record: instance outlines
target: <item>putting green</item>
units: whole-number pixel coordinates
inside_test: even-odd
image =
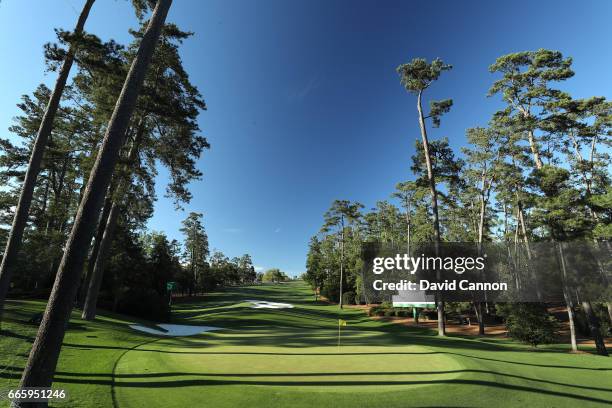
[[[431,379],[451,379],[457,377],[462,366],[452,357],[434,352],[421,345],[383,346],[387,333],[374,330],[363,324],[366,319],[362,312],[345,312],[342,316],[349,324],[338,329],[338,307],[324,304],[314,304],[302,286],[286,285],[246,288],[236,293],[219,294],[210,308],[200,307],[202,303],[178,305],[176,312],[177,320],[185,323],[214,324],[225,329],[194,337],[155,339],[126,353],[116,365],[116,398],[121,407],[138,407],[150,403],[170,406],[180,402],[193,403],[193,399],[205,389],[205,399],[223,405],[220,400],[225,399],[228,406],[236,406],[235,396],[228,396],[227,387],[232,386],[241,401],[254,401],[263,390],[271,395],[291,392],[298,401],[303,393],[381,393],[426,386]],[[241,301],[253,292],[265,296],[267,301],[283,300],[294,305],[291,309],[253,309],[250,303]],[[160,393],[158,389],[180,387],[182,392]]]
[[[138,323],[151,326],[153,322],[135,321],[124,316],[103,313],[93,322],[82,322],[75,312],[65,339],[53,387],[66,389],[71,400],[53,404],[59,407],[169,407],[256,408],[281,407],[384,408],[449,406],[456,407],[607,407],[612,399],[612,359],[588,354],[568,354],[568,345],[553,345],[535,350],[507,339],[482,339],[454,337],[440,338],[431,331],[368,318],[362,310],[350,309],[339,311],[337,306],[314,301],[308,288],[302,281],[288,284],[232,288],[173,306],[172,323],[216,327],[222,329],[187,337],[154,336],[131,329],[128,324]],[[16,386],[36,329],[25,323],[31,314],[43,308],[43,302],[10,301],[0,340],[0,390]],[[278,309],[254,309],[248,300],[291,303],[294,308]],[[338,317],[349,323],[342,330],[338,347]],[[0,397],[0,407],[9,405]]]

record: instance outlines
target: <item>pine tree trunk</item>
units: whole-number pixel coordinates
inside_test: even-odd
[[[578,351],[576,337],[575,325],[574,316],[573,303],[569,293],[569,289],[567,285],[567,271],[563,249],[563,243],[559,243],[559,251],[560,261],[563,279],[563,291],[564,297],[566,304],[566,308],[568,315],[568,319],[570,330],[570,339],[572,351],[574,352]]]
[[[570,336],[571,348],[573,352],[577,352],[578,351],[576,338],[575,319],[573,307],[572,303],[568,301],[567,303],[566,301],[566,307],[568,316],[568,320],[570,329]]]
[[[435,251],[437,257],[439,254],[441,238],[439,221],[436,184],[433,169],[432,162],[429,150],[429,145],[422,108],[422,104],[421,100],[422,96],[422,91],[419,91],[417,99],[417,106],[419,118],[419,123],[422,139],[424,154],[427,170],[432,206],[432,211],[434,219]],[[438,296],[437,302],[438,322],[438,336],[445,336],[444,307],[444,302],[439,299],[439,293]],[[440,275],[438,270],[437,275],[437,279],[440,280]]]
[[[120,210],[120,204],[126,194],[131,174],[131,169],[134,164],[138,154],[139,145],[144,133],[144,121],[141,119],[138,126],[138,131],[126,161],[125,173],[118,176],[120,180],[114,193],[110,191],[112,197],[114,196],[105,224],[101,225],[102,232],[95,258],[92,257],[90,264],[94,264],[86,289],[86,294],[83,306],[82,319],[87,320],[94,320],[96,315],[96,306],[105,266],[109,253]]]
[[[341,310],[343,307],[343,282],[344,276],[343,272],[344,262],[344,219],[342,215],[341,232],[341,251],[340,274],[340,278],[339,301],[339,306]]]
[[[531,151],[534,159],[535,165],[538,170],[542,169],[543,165],[542,160],[541,160],[538,147],[536,143],[535,137],[533,131],[530,130],[528,133],[528,139]]]
[[[93,245],[89,259],[87,263],[87,269],[84,277],[81,283],[78,294],[77,299],[80,308],[83,309],[94,270],[96,261],[98,257],[99,249],[107,223],[111,207],[112,207],[116,181],[115,179],[112,179],[106,193],[102,212],[98,221]],[[123,146],[129,137],[130,130],[129,127],[125,134],[122,143]]]
[[[411,249],[411,205],[409,200],[407,199],[405,204],[406,210],[406,214],[407,232],[406,230],[407,236],[407,253],[410,257]]]
[[[479,221],[478,226],[478,256],[482,256],[482,245],[484,237],[484,230],[486,207],[487,203],[485,199],[486,177],[486,173],[483,172],[482,179],[482,187],[480,199]],[[478,311],[478,315],[479,335],[481,336],[485,335],[485,326],[483,310],[483,302],[479,301],[477,305]],[[488,313],[488,308],[486,309],[487,313]]]
[[[479,329],[479,335],[481,336],[485,335],[485,327],[483,309],[483,302],[478,301],[480,302],[477,302],[477,309],[478,313],[477,314]]]
[[[111,207],[106,225],[105,226],[95,263],[87,291],[82,313],[82,319],[90,321],[95,319],[96,313],[96,306],[99,292],[102,281],[105,266],[111,245],[114,232],[116,226],[119,213],[119,198],[115,198]]]
[[[39,128],[32,150],[28,166],[15,212],[10,233],[0,267],[0,325],[2,320],[5,299],[8,291],[13,270],[21,244],[24,230],[26,226],[37,177],[39,173],[45,149],[53,128],[53,124],[66,83],[74,60],[75,46],[70,45],[58,75],[54,89],[51,95]],[[78,19],[74,32],[77,36],[81,34],[91,8],[95,0],[87,0]]]
[[[112,199],[114,190],[112,181],[106,195],[101,215],[97,225],[96,234],[94,238],[94,244],[87,265],[87,270],[79,291],[78,298],[79,307],[82,309],[84,305],[96,261],[99,251],[100,243],[101,243],[113,202]]]
[[[136,56],[131,66],[108,126],[77,213],[45,312],[21,379],[19,387],[49,387],[52,383],[66,328],[68,324],[84,263],[106,191],[112,176],[124,135],[135,107],[137,98],[144,80],[145,74],[158,40],[172,0],[158,0],[141,42]],[[46,406],[47,404],[24,403],[24,406]]]
[[[518,210],[518,215],[521,231],[526,249],[527,255],[529,260],[533,259],[532,258],[531,250],[529,240],[527,233],[525,220],[524,217],[524,213],[522,205],[522,203],[519,199],[517,202]]]
[[[597,317],[592,310],[592,306],[590,301],[582,301],[581,303],[584,311],[586,315],[592,337],[595,343],[597,351],[597,354],[604,356],[608,356],[608,354],[604,341],[602,334],[601,336],[599,321]]]

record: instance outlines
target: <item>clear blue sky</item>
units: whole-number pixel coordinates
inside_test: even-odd
[[[205,179],[190,186],[195,197],[185,210],[203,212],[211,246],[233,257],[248,252],[260,268],[278,267],[292,274],[303,272],[308,240],[321,226],[322,215],[334,199],[359,200],[368,207],[389,196],[397,182],[412,177],[409,167],[418,131],[414,98],[401,88],[394,68],[414,57],[442,58],[456,67],[431,89],[430,98],[454,98],[455,105],[433,137],[448,136],[456,149],[465,144],[465,128],[485,124],[500,102],[485,95],[494,78],[486,69],[499,56],[510,52],[545,48],[556,49],[574,58],[575,77],[562,86],[576,97],[597,95],[612,96],[612,1],[541,1],[484,2],[291,0],[199,1],[175,0],[168,19],[195,34],[182,48],[183,61],[210,108],[200,118],[201,128],[213,147],[198,162]],[[32,92],[40,81],[51,85],[56,74],[44,74],[42,44],[54,40],[53,27],[73,28],[83,0],[2,0],[0,7],[0,128],[6,137],[21,94]],[[85,29],[103,38],[128,42],[127,30],[137,22],[126,0],[96,0]],[[158,181],[159,200],[150,227],[180,239],[180,221],[186,213],[176,213],[171,203],[162,197],[166,178],[162,169]]]

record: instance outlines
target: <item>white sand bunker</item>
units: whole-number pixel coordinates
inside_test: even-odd
[[[252,304],[251,308],[258,309],[276,309],[293,308],[294,306],[290,304],[286,303],[281,303],[265,301],[255,300],[245,300],[248,302],[252,303]]]
[[[137,325],[130,325],[130,327],[136,330],[152,334],[163,336],[190,336],[205,332],[216,330],[221,329],[217,327],[207,326],[180,325],[174,324],[158,324],[157,326],[164,330],[157,330],[157,329],[136,324]]]

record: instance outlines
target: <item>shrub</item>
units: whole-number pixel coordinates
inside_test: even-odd
[[[387,302],[377,306],[373,306],[369,308],[368,313],[369,316],[378,316],[393,317],[395,316],[402,317],[411,316],[410,310],[403,308],[395,308],[389,305],[391,304]]]
[[[368,313],[369,316],[380,316],[384,314],[384,309],[383,309],[379,306],[373,306],[369,308]]]
[[[540,344],[553,343],[558,327],[558,323],[556,319],[548,313],[544,304],[538,303],[517,303],[505,306],[503,311],[506,319],[506,325],[509,336],[525,343],[530,344],[535,347]]]

